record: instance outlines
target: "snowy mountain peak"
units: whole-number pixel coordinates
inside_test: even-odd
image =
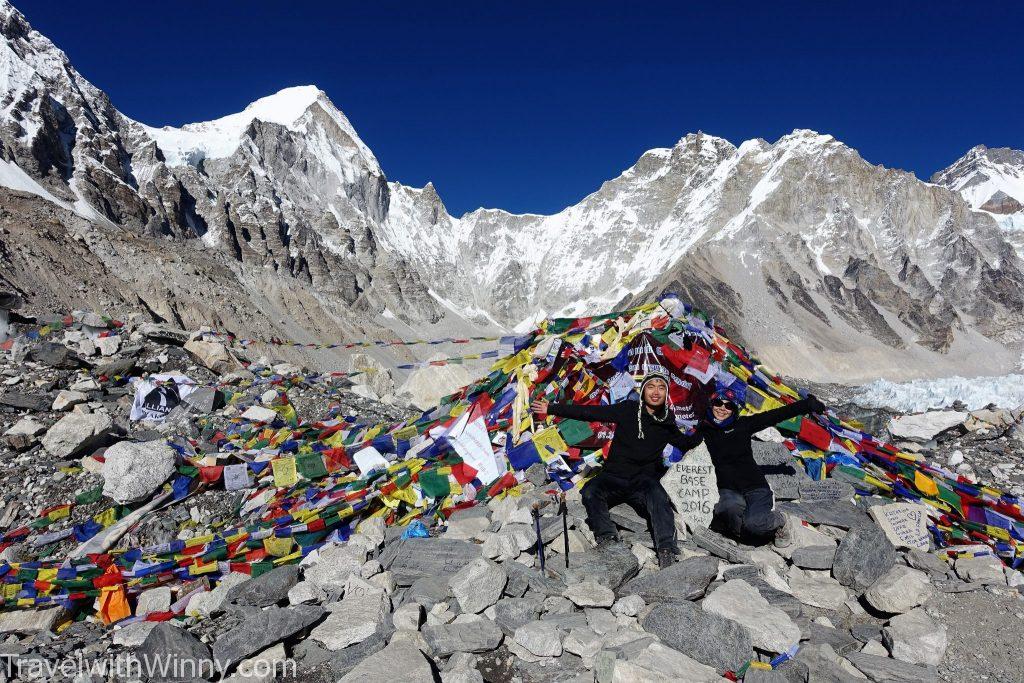
[[[989,213],[1006,232],[1010,241],[1017,249],[1019,254],[1024,255],[1024,151],[1007,148],[988,148],[982,144],[972,148],[961,158],[945,169],[934,174],[931,181],[960,193],[971,207]]]
[[[139,124],[161,149],[169,166],[196,165],[205,159],[229,157],[238,147],[244,133],[253,121],[282,125],[291,130],[304,131],[308,113],[316,106],[350,139],[364,158],[376,165],[374,155],[360,139],[348,119],[331,101],[325,92],[311,85],[286,88],[250,103],[243,111],[213,120],[186,124],[180,127],[165,126],[160,128]]]

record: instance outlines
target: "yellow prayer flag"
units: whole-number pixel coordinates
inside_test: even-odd
[[[117,521],[117,512],[115,508],[110,508],[92,517],[95,521],[105,528],[111,525]]]
[[[555,427],[548,427],[534,434],[533,441],[542,460],[547,462],[557,455],[567,451],[568,447],[561,435]]]
[[[936,483],[929,477],[918,470],[915,474],[915,487],[923,494],[927,496],[937,496],[939,492]]]
[[[263,544],[264,548],[269,555],[273,557],[282,557],[288,555],[292,548],[293,542],[293,537],[277,537],[272,535],[263,539]]]
[[[287,488],[295,485],[297,481],[296,461],[294,457],[287,457],[273,460],[271,464],[274,480],[274,486],[282,488]]]

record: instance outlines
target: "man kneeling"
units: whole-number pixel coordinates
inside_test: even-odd
[[[617,426],[602,470],[584,486],[581,492],[587,515],[587,521],[600,547],[618,539],[616,527],[610,516],[610,508],[625,502],[650,523],[659,564],[663,568],[673,563],[678,552],[674,518],[674,508],[660,480],[667,470],[662,457],[665,446],[670,444],[684,452],[700,444],[701,436],[686,435],[677,428],[668,397],[668,378],[659,372],[646,375],[640,387],[640,401],[628,400],[609,405],[572,405],[533,401],[532,412],[580,420],[611,423]]]

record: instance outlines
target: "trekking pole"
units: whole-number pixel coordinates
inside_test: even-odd
[[[564,491],[559,495],[559,508],[558,512],[561,514],[562,518],[564,549],[565,563],[566,570],[569,568],[569,539],[568,534],[567,511],[566,497]]]
[[[538,558],[542,575],[545,570],[545,559],[543,542],[541,537],[540,516],[540,507],[539,503],[534,503],[532,506],[532,514],[534,521],[535,529],[536,533]]]

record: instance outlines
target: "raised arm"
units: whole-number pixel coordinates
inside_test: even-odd
[[[669,442],[671,445],[680,450],[684,454],[698,445],[704,440],[699,430],[691,434],[685,434],[676,427],[674,435],[670,437]]]
[[[818,398],[808,394],[807,398],[776,409],[741,418],[743,425],[752,432],[756,432],[794,417],[811,413],[823,412],[826,408]]]
[[[550,403],[537,399],[531,406],[532,411],[541,415],[546,414],[585,421],[615,423],[619,421],[622,412],[618,404],[602,405],[579,405],[555,403]]]

